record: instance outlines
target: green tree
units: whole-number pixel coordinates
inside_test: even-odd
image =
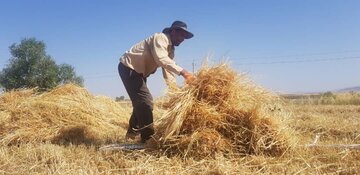
[[[59,65],[59,73],[60,83],[63,84],[70,83],[74,83],[83,86],[83,83],[84,81],[82,77],[76,75],[74,67],[68,64],[63,64]]]
[[[38,41],[34,38],[27,39],[23,39],[20,44],[14,44],[10,46],[10,52],[12,56],[9,61],[9,63],[0,73],[0,85],[6,90],[21,88],[30,88],[37,87],[41,90],[45,90],[50,89],[60,84],[71,82],[76,83],[82,85],[83,81],[82,77],[76,75],[73,67],[69,65],[65,64],[58,66],[55,62],[51,57],[52,56],[47,55],[45,50],[46,46],[44,42]]]

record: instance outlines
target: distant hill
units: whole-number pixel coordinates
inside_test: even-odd
[[[320,95],[327,92],[338,93],[356,92],[360,93],[360,86],[354,86],[356,87],[351,87],[335,90],[330,91],[316,92],[305,92],[291,93],[285,94],[287,93],[280,93],[280,95],[286,98],[291,99],[296,99],[308,96],[309,97],[311,97],[322,96]]]
[[[353,91],[356,92],[360,92],[360,86],[355,86],[357,87],[342,88],[344,89],[335,90],[335,92],[349,92]]]

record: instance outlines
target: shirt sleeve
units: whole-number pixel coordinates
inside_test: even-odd
[[[162,69],[163,77],[164,77],[166,84],[170,87],[175,85],[176,87],[176,79],[174,75],[175,74],[163,68]]]
[[[173,60],[169,57],[169,53],[167,49],[169,44],[169,42],[167,38],[163,36],[157,35],[155,35],[154,39],[153,39],[151,51],[154,58],[154,60],[158,65],[167,70],[178,75],[180,75],[180,72],[184,69],[176,64],[174,60]]]

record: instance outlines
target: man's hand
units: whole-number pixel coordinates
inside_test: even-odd
[[[186,84],[189,84],[193,82],[196,78],[192,73],[187,71],[184,69],[180,72],[180,76],[181,75],[184,77]]]

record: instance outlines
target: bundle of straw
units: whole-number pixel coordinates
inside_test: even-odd
[[[0,96],[0,145],[10,145],[22,143],[47,142],[62,144],[98,144],[117,141],[117,139],[122,138],[125,133],[125,129],[131,109],[116,102],[109,98],[98,96],[93,96],[85,89],[72,84],[68,84],[56,88],[49,92],[40,94],[34,89],[23,90],[6,92]]]
[[[162,106],[167,109],[157,125],[155,134],[149,146],[160,148],[168,155],[177,155],[185,157],[200,157],[212,156],[219,153],[226,155],[230,154],[245,155],[249,154],[278,156],[283,154],[290,146],[289,138],[287,132],[287,128],[281,125],[287,113],[283,112],[279,106],[281,102],[277,96],[263,89],[256,85],[244,74],[237,74],[226,63],[211,67],[205,65],[199,71],[197,75],[197,79],[189,85],[177,89],[175,88],[170,91],[167,100]]]

